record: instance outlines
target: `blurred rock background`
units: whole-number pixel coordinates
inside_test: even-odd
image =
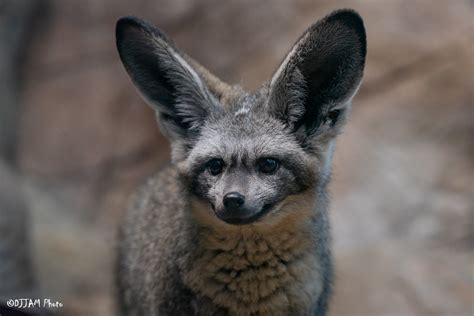
[[[0,217],[0,250],[8,230],[16,230],[8,216],[27,213],[30,228],[18,240],[30,239],[32,271],[41,296],[64,302],[59,315],[114,315],[113,292],[114,233],[128,196],[138,184],[169,160],[168,145],[157,129],[153,114],[138,96],[119,61],[114,42],[114,23],[120,15],[138,15],[166,30],[179,47],[225,80],[252,89],[269,78],[290,47],[307,26],[335,8],[350,7],[360,12],[366,23],[369,47],[364,83],[354,102],[352,118],[337,145],[332,188],[332,218],[337,277],[331,315],[473,316],[474,286],[474,174],[473,169],[474,137],[474,3],[468,0],[446,1],[419,0],[377,1],[282,0],[268,1],[168,0],[104,1],[88,0],[0,0],[0,193],[2,213],[9,215]],[[9,260],[12,253],[0,252],[0,260]],[[19,205],[29,211],[15,211]],[[19,250],[24,261],[25,250]]]

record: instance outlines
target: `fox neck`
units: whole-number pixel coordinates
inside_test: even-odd
[[[236,226],[229,225],[218,227],[208,218],[193,219],[200,224],[197,227],[197,243],[191,258],[191,264],[184,277],[185,282],[195,293],[216,305],[226,308],[231,314],[248,315],[256,313],[264,315],[275,315],[292,313],[301,314],[308,313],[307,309],[322,290],[321,274],[320,259],[315,251],[315,244],[319,239],[316,222],[325,216],[325,203],[318,204],[315,192],[307,192],[300,195],[289,197],[278,213],[285,215],[284,218],[276,219],[265,224]],[[194,208],[203,206],[194,200]]]

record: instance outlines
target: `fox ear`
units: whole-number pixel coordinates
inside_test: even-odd
[[[302,36],[287,55],[283,62],[274,75],[270,83],[270,92],[268,106],[271,113],[282,120],[304,140],[313,135],[329,134],[324,132],[336,132],[344,120],[352,98],[356,93],[361,81],[365,62],[366,50],[366,37],[363,22],[360,16],[352,10],[338,10],[327,16],[310,27]]]
[[[185,56],[179,53],[167,36],[158,29],[147,23],[135,17],[124,17],[118,20],[116,27],[116,44],[121,59],[129,75],[144,98],[157,112],[161,127],[165,134],[173,140],[180,138],[188,138],[196,135],[205,119],[213,111],[218,109],[216,99],[209,91],[207,86],[198,73],[188,62]]]

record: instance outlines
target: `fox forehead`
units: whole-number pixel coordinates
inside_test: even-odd
[[[244,94],[239,98],[237,103],[233,110],[233,115],[238,116],[250,114],[252,111],[261,110],[265,100],[267,92],[266,89],[261,89],[255,93],[251,94]]]
[[[219,99],[220,107],[226,112],[230,114],[231,113],[235,116],[252,113],[250,112],[254,111],[263,110],[264,105],[269,96],[269,93],[267,84],[265,84],[257,90],[250,93],[244,90],[241,86],[237,85],[228,86],[223,93]]]
[[[218,157],[227,160],[236,159],[241,160],[245,159],[254,160],[263,157],[272,157],[277,158],[289,156],[306,156],[305,152],[301,148],[292,134],[288,132],[283,124],[271,117],[263,114],[253,113],[251,109],[239,108],[213,122],[207,123],[201,132],[201,135],[190,152],[188,159],[190,163],[214,157]]]

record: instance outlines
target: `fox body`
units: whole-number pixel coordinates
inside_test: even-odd
[[[118,51],[127,71],[144,98],[156,111],[162,132],[169,138],[172,148],[172,163],[150,179],[135,196],[120,230],[118,265],[118,281],[120,310],[125,315],[325,315],[331,291],[332,267],[331,263],[327,193],[334,140],[341,129],[349,112],[351,101],[361,82],[366,52],[365,30],[361,18],[352,10],[339,10],[312,25],[294,45],[268,83],[251,93],[222,82],[197,63],[176,49],[172,42],[158,29],[137,18],[127,17],[118,20],[116,32]]]

